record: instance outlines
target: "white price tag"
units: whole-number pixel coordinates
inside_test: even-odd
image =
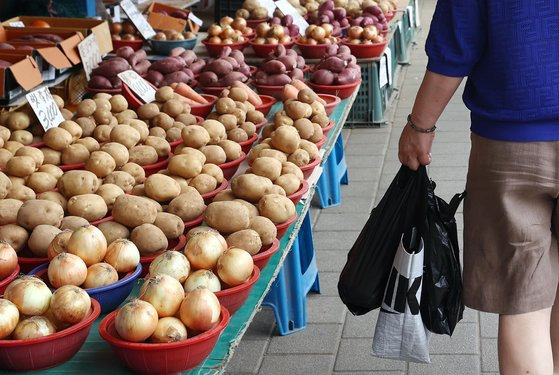
[[[265,8],[266,8],[268,15],[269,18],[272,18],[275,10],[276,8],[276,3],[272,0],[259,0],[260,5]]]
[[[21,21],[17,21],[15,22],[11,22],[8,24],[12,27],[25,27],[24,23]]]
[[[26,98],[45,131],[51,128],[58,126],[64,119],[51,94],[47,87],[43,87],[26,94]]]
[[[387,60],[386,55],[382,55],[379,66],[379,85],[381,88],[388,84],[388,79]]]
[[[388,80],[388,84],[391,85],[393,81],[392,62],[392,57],[391,50],[388,48],[386,48],[384,53],[386,57],[386,63]]]
[[[299,32],[301,36],[304,36],[306,30],[309,25],[308,23],[290,3],[286,0],[280,0],[276,2],[277,6],[284,15],[291,15],[293,18],[293,23],[299,27]]]
[[[154,30],[144,17],[139,11],[137,7],[133,4],[131,0],[121,0],[120,5],[128,17],[138,30],[144,39],[148,39],[154,36],[156,33]]]
[[[80,56],[86,75],[87,80],[90,80],[90,75],[93,69],[97,67],[102,60],[101,54],[97,43],[95,34],[91,34],[78,44],[78,49]]]
[[[142,99],[145,103],[149,103],[155,101],[155,96],[156,90],[147,83],[142,77],[132,70],[127,70],[117,75],[125,84],[129,86],[132,91]]]
[[[119,6],[115,6],[114,8],[113,6],[113,13],[114,13],[112,18],[113,22],[121,22],[121,17],[120,8]]]
[[[195,23],[196,24],[200,27],[203,25],[203,20],[198,17],[192,12],[191,11],[188,15],[188,19]]]
[[[415,22],[416,27],[420,27],[421,23],[420,22],[420,11],[419,4],[418,0],[414,0],[414,4]]]

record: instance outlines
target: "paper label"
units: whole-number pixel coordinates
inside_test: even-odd
[[[386,55],[382,55],[380,60],[379,69],[379,85],[381,88],[388,84],[388,80],[387,59]]]
[[[11,22],[10,21],[9,26],[14,27],[25,27],[24,23],[21,21],[17,21],[15,22]]]
[[[276,8],[276,3],[272,0],[259,0],[260,5],[265,8],[266,8],[268,15],[269,18],[273,18],[273,14]]]
[[[81,42],[78,45],[78,49],[80,56],[83,65],[87,80],[89,81],[92,70],[97,67],[102,60],[101,54],[97,42],[95,34],[92,33]]]
[[[188,15],[188,19],[195,23],[196,24],[200,27],[203,25],[203,20],[198,17],[192,12],[191,11]]]
[[[144,17],[139,11],[137,7],[129,0],[121,0],[120,5],[123,10],[127,15],[130,20],[135,26],[138,30],[144,39],[148,39],[154,36],[156,33],[154,30]]]
[[[304,36],[306,30],[309,25],[308,23],[290,3],[286,0],[280,0],[276,2],[277,6],[284,15],[291,15],[293,18],[293,23],[299,27],[299,32],[301,36]]]
[[[137,95],[141,98],[143,102],[148,103],[155,101],[155,96],[156,90],[148,84],[146,80],[145,80],[133,70],[128,70],[117,75],[136,95]]]
[[[114,8],[113,6],[113,13],[114,13],[112,18],[113,22],[121,22],[121,17],[120,8],[119,6],[115,6]]]
[[[43,87],[26,94],[27,100],[39,120],[45,131],[51,128],[58,126],[64,119],[51,94],[47,87]]]
[[[420,19],[420,10],[418,0],[414,0],[414,5],[415,23],[416,27],[420,27],[421,26]]]

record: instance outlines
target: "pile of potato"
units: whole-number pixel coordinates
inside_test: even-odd
[[[323,44],[334,45],[338,42],[334,34],[334,29],[332,25],[326,23],[321,25],[315,25],[311,24],[305,31],[305,36],[301,36],[297,41],[302,44],[316,45]]]
[[[150,66],[146,79],[156,87],[167,86],[173,83],[177,83],[182,82],[190,85],[194,80],[194,72],[189,68],[187,66],[186,60],[192,63],[196,57],[189,54],[188,58],[184,58],[180,56],[170,56],[155,62]]]
[[[283,45],[279,45],[275,52],[272,52],[263,62],[259,67],[253,78],[257,84],[272,86],[282,86],[292,82],[292,80],[297,79],[302,80],[304,76],[303,69],[305,65],[305,61],[303,57],[298,55],[296,51],[290,49],[286,49]]]
[[[314,71],[310,79],[311,82],[322,85],[342,85],[354,83],[361,78],[361,69],[360,65],[356,63],[356,58],[352,55],[348,46],[344,45],[331,45],[326,49],[326,54],[319,63],[315,65]]]
[[[224,47],[218,58],[210,60],[203,68],[202,72],[198,78],[199,84],[204,87],[226,87],[230,86],[237,81],[246,82],[250,75],[250,68],[245,62],[244,56],[242,52],[238,50],[234,50],[229,47]]]
[[[256,20],[267,19],[268,17],[267,9],[261,6],[258,0],[245,0],[242,4],[240,9],[238,9],[236,13],[236,17],[244,18],[245,19]]]

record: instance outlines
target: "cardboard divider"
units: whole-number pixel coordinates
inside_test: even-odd
[[[152,2],[148,9],[149,14],[148,17],[148,21],[154,29],[169,30],[174,30],[181,33],[187,25],[189,30],[195,33],[199,32],[200,28],[199,26],[190,20],[186,20],[181,18],[171,16],[172,13],[179,11],[184,13],[187,15],[191,13],[191,10],[182,9],[163,4],[162,3]],[[160,11],[164,11],[168,13],[168,16],[158,13]]]
[[[0,68],[0,98],[5,98],[10,99],[10,91],[16,91],[19,85],[23,90],[28,91],[42,83],[42,76],[37,63],[33,57],[28,55],[21,55],[0,53],[0,59],[12,63],[12,65],[4,68]]]

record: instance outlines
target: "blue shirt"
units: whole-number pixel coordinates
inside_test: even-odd
[[[471,130],[478,135],[491,139],[513,141],[559,141],[559,0],[439,0],[433,18],[426,45],[426,51],[429,59],[427,69],[438,74],[454,77],[468,77],[463,97],[464,102],[471,112]]]

